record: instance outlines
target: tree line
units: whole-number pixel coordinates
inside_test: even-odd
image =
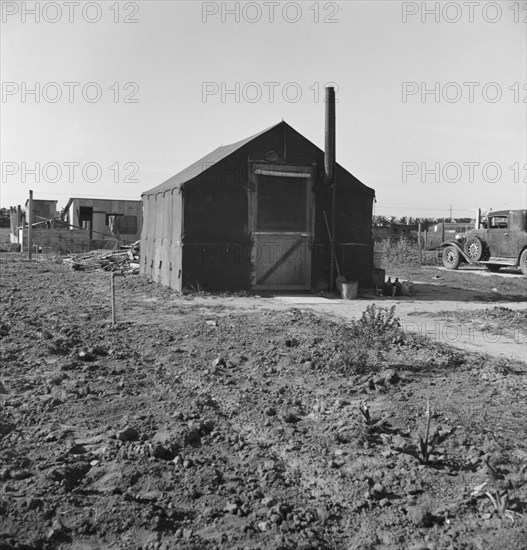
[[[420,217],[412,217],[408,216],[398,217],[394,216],[374,215],[372,218],[372,225],[376,227],[388,227],[394,224],[417,226],[420,222],[423,228],[432,226],[443,221],[448,222],[453,222],[463,224],[475,223],[472,218],[442,218]]]

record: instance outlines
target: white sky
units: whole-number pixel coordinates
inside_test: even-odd
[[[299,2],[219,2],[143,1],[11,2],[2,0],[1,59],[2,97],[0,119],[2,172],[0,206],[24,204],[31,187],[37,199],[58,199],[60,208],[72,195],[138,199],[141,192],[155,186],[220,145],[235,142],[283,120],[323,149],[324,143],[324,83],[337,84],[337,161],[377,192],[376,214],[428,216],[472,216],[476,208],[527,208],[527,33],[525,1],[479,2],[401,2],[397,1]],[[82,88],[89,82],[100,85],[101,99],[92,103],[83,99]],[[423,82],[431,90],[437,82],[440,93],[437,104],[432,93],[422,98]],[[34,89],[37,82],[40,87],[39,100],[22,89]],[[222,91],[234,89],[239,82],[239,98]],[[92,98],[98,89],[93,84],[84,90]],[[35,163],[40,163],[40,182],[35,181]],[[432,170],[438,162],[438,178],[422,169]],[[212,94],[201,97],[205,82]],[[129,95],[138,102],[126,104],[122,99]],[[273,102],[270,98],[271,82],[275,82]],[[63,176],[55,183],[58,164]],[[57,90],[62,92],[61,99],[53,103]],[[227,11],[238,10],[238,21]],[[119,88],[119,102],[113,102]],[[137,23],[122,22],[127,17]]]

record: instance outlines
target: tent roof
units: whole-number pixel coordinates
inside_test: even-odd
[[[186,182],[194,178],[215,164],[221,161],[236,151],[260,136],[280,125],[286,125],[298,133],[295,129],[282,120],[282,121],[255,134],[242,140],[229,145],[221,146],[211,152],[159,185],[142,193],[142,196],[149,195],[154,195],[178,188]],[[359,182],[359,184],[373,193],[373,190]],[[341,169],[346,170],[336,162],[336,169]]]

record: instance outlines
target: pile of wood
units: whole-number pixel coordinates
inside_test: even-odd
[[[139,273],[139,241],[130,246],[123,246],[119,249],[111,252],[98,250],[91,251],[87,253],[71,256],[63,258],[63,262],[69,265],[74,271],[85,271],[89,270],[98,271],[120,271],[121,273],[134,274]]]

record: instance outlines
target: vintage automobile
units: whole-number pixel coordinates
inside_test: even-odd
[[[443,250],[442,257],[443,265],[448,269],[456,270],[462,263],[477,264],[483,264],[491,271],[497,271],[501,268],[508,266],[519,267],[523,274],[527,276],[527,210],[492,211],[483,219],[479,229],[472,229],[463,234],[456,234],[454,239],[446,241],[441,244]]]

